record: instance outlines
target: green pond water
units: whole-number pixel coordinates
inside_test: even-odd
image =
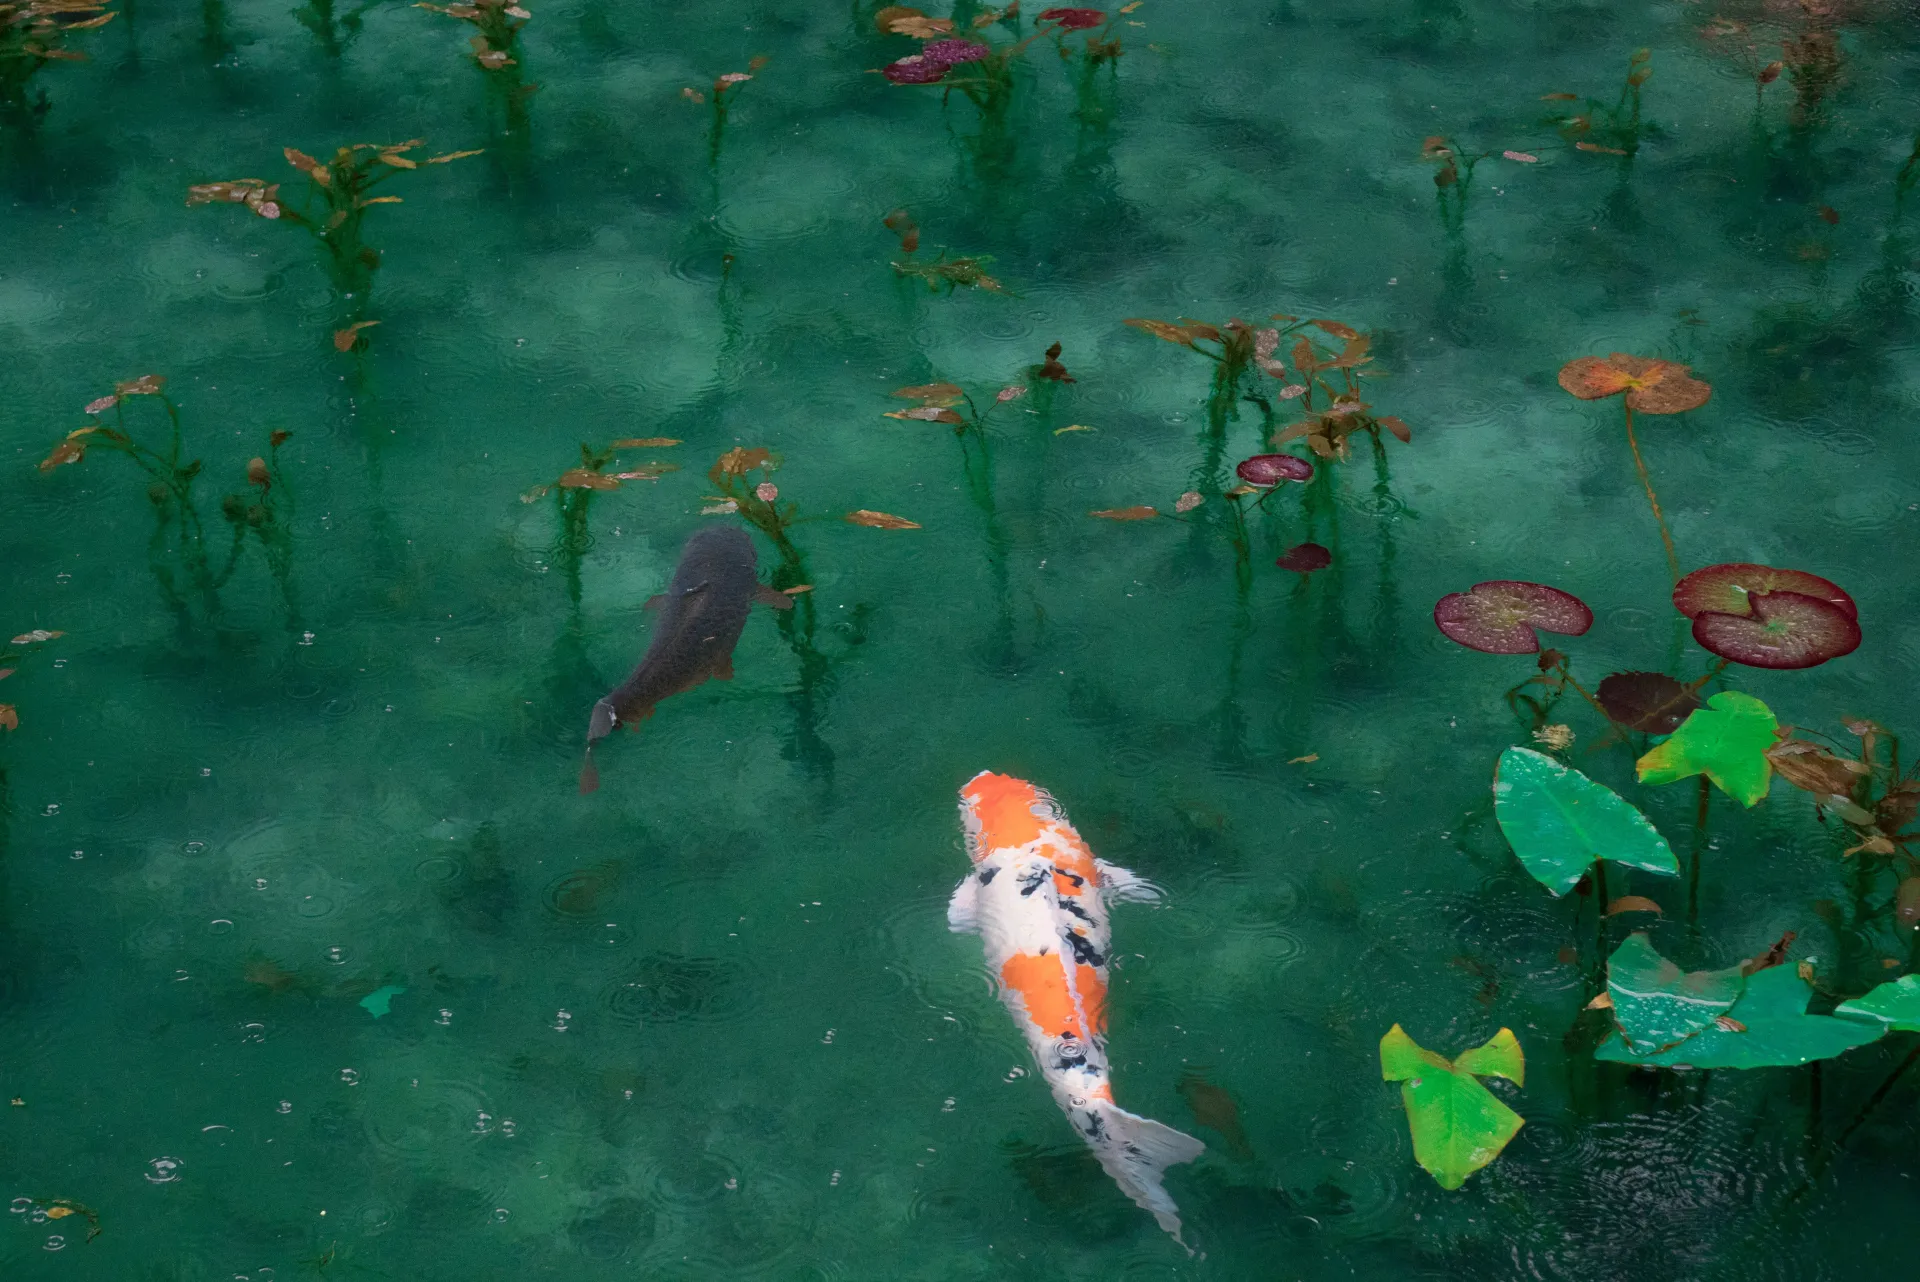
[[[1634,423],[1683,569],[1748,561],[1825,575],[1858,602],[1859,649],[1801,672],[1732,666],[1712,679],[1848,746],[1843,716],[1920,730],[1915,543],[1920,527],[1920,218],[1899,187],[1920,123],[1920,15],[1903,1],[1151,0],[1113,25],[1125,55],[1088,78],[1044,37],[1027,49],[998,115],[872,74],[919,42],[876,32],[872,4],[536,2],[506,68],[476,66],[469,23],[399,3],[126,0],[34,80],[51,105],[37,126],[7,125],[0,175],[0,636],[57,629],[0,687],[19,720],[0,748],[0,1272],[10,1279],[1861,1279],[1900,1276],[1920,1196],[1920,1081],[1907,1032],[1812,1066],[1679,1073],[1595,1063],[1602,959],[1635,928],[1687,968],[1728,967],[1783,936],[1832,1000],[1920,962],[1890,907],[1901,867],[1781,779],[1758,806],[1634,780],[1646,735],[1617,732],[1570,690],[1545,719],[1577,735],[1560,756],[1640,806],[1679,852],[1681,878],[1610,868],[1609,885],[1667,910],[1598,924],[1592,895],[1553,897],[1516,861],[1492,815],[1493,763],[1537,728],[1502,698],[1535,661],[1473,652],[1435,631],[1434,601],[1487,579],[1537,580],[1580,596],[1596,622],[1561,645],[1586,689],[1620,669],[1703,674],[1614,399],[1577,401],[1555,383],[1566,361],[1617,351],[1685,363],[1714,390],[1702,408]],[[1163,886],[1164,904],[1115,908],[1110,1048],[1119,1103],[1201,1137],[1209,1151],[1168,1176],[1194,1256],[1121,1196],[1062,1118],[946,898],[965,868],[955,792],[988,767],[1050,788],[1098,854]],[[575,788],[589,709],[644,653],[656,594],[717,491],[705,472],[733,446],[775,450],[797,564],[756,533],[763,579],[813,587],[793,613],[754,612],[726,682],[708,682],[602,746],[598,794]],[[1272,316],[1330,317],[1373,335],[1368,402],[1409,425],[1262,503],[1221,494],[1269,429],[1259,403],[1208,400],[1213,364],[1122,320]],[[167,601],[150,562],[149,478],[96,439],[77,465],[36,467],[119,380],[165,376],[216,572],[228,555],[221,495],[241,495],[243,555],[217,596]],[[393,174],[363,233],[383,258],[369,295],[344,301],[310,237],[238,204],[185,205],[188,185],[253,177],[305,189],[281,151],[410,141],[485,154]],[[1493,1088],[1527,1123],[1500,1158],[1450,1193],[1420,1169],[1378,1042],[1393,1024],[1449,1057],[1510,1027],[1529,1060],[1525,1085]],[[680,468],[597,492],[571,541],[551,497],[520,499],[616,438],[658,438],[607,469]],[[885,416],[897,387],[944,380],[998,406],[981,437]],[[934,292],[893,268],[946,247],[1006,286]],[[1639,121],[1609,115],[1640,47],[1651,50]],[[129,394],[125,427],[164,451],[163,404]],[[1184,524],[1088,516],[1195,494]],[[714,150],[713,80],[770,59],[735,88]],[[1333,559],[1305,578],[1273,562],[1307,540]],[[881,219],[899,208],[922,230],[912,260]],[[1255,371],[1278,428],[1299,408]],[[264,492],[245,472],[287,430]],[[1033,375],[1054,341],[1073,383]],[[922,527],[860,528],[858,508]],[[375,319],[346,353],[331,331]]]

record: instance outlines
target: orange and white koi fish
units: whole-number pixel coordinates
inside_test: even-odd
[[[1202,1142],[1156,1121],[1121,1110],[1113,1100],[1106,1049],[1105,1005],[1109,948],[1108,904],[1117,901],[1155,901],[1160,891],[1130,872],[1096,859],[1050,796],[1029,782],[984,771],[962,787],[960,809],[973,869],[953,893],[948,912],[950,930],[982,935],[985,956],[999,982],[1003,1002],[1023,1032],[1035,1060],[1061,1109],[1120,1188],[1179,1242],[1181,1228],[1176,1205],[1161,1183],[1166,1167],[1194,1160],[1204,1149]]]

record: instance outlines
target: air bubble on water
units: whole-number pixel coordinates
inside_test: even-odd
[[[830,1044],[833,1042],[836,1030],[834,1029],[829,1029],[821,1040],[823,1044]]]
[[[257,1022],[249,1022],[242,1026],[243,1035],[242,1039],[244,1043],[258,1044],[265,1041],[265,1024]]]
[[[215,934],[224,934],[232,932],[234,928],[234,922],[229,919],[214,919],[209,924],[209,932]]]
[[[202,767],[200,771],[201,777],[210,777],[212,772],[210,768]]]
[[[631,1101],[633,1099],[634,1093],[630,1088],[623,1091],[625,1100]]]
[[[512,1137],[517,1133],[517,1126],[513,1119],[509,1118],[503,1118],[500,1123],[500,1131],[503,1136]]]
[[[72,577],[71,573],[65,572],[56,573],[56,582],[64,585],[70,581]]]
[[[565,1032],[568,1028],[568,1024],[572,1017],[569,1011],[562,1009],[557,1012],[556,1023],[552,1026],[556,1031]]]
[[[164,1156],[150,1160],[145,1177],[149,1182],[160,1184],[177,1181],[180,1177],[179,1172],[181,1165],[180,1159]]]
[[[358,1084],[360,1077],[357,1071],[351,1068],[343,1068],[340,1073],[340,1080],[344,1083],[350,1086]]]
[[[302,638],[297,644],[304,646],[309,646],[313,645],[316,634],[310,631],[306,631],[302,633]]]
[[[476,1134],[489,1134],[493,1128],[491,1115],[483,1111],[478,1111],[477,1119],[473,1129]]]
[[[835,1170],[831,1173],[830,1182],[830,1186],[837,1186],[841,1177],[841,1171]]]
[[[207,851],[207,843],[203,841],[193,840],[183,844],[182,853],[189,856],[197,856]]]
[[[76,860],[82,860],[85,856],[83,850],[76,850],[72,852],[71,859]]]
[[[59,805],[56,803],[49,803],[42,812],[44,816],[51,817],[59,814]]]
[[[451,1010],[446,1008],[442,1008],[438,1011],[435,1023],[442,1025],[449,1025],[453,1014]]]
[[[189,972],[183,969],[177,969],[175,972],[175,982],[185,982],[190,980],[191,976]]]
[[[48,1251],[57,1251],[62,1249],[66,1245],[65,1238],[61,1235],[56,1234],[49,1236],[45,1244],[44,1249]]]
[[[267,888],[269,883],[266,878],[256,878],[254,882],[254,888],[257,890],[263,890]]]
[[[1003,1080],[1011,1082],[1026,1075],[1026,1069],[1017,1065],[1011,1068],[1009,1072]]]
[[[945,1113],[949,1113],[954,1112],[957,1106],[955,1098],[950,1097],[945,1100],[941,1111]]]
[[[738,1189],[738,1181],[737,1177],[729,1177],[725,1182],[724,1187],[731,1191]]]
[[[347,960],[347,955],[344,949],[338,946],[333,946],[325,950],[325,957],[332,964],[342,964]]]
[[[505,1208],[495,1208],[492,1214],[493,1223],[505,1223],[509,1217],[509,1211]]]
[[[31,1210],[34,1206],[33,1199],[26,1197],[16,1197],[11,1203],[9,1208],[12,1213],[21,1214]]]
[[[276,1111],[281,1114],[289,1114],[293,1108],[292,1102],[288,1100],[280,1100],[276,1107]]]

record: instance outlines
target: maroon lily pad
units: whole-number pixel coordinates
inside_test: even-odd
[[[910,55],[887,65],[882,71],[885,78],[896,84],[929,84],[938,82],[945,76],[950,68],[948,63],[921,55]]]
[[[1704,567],[1685,576],[1675,587],[1672,598],[1677,609],[1691,619],[1704,611],[1743,616],[1749,612],[1749,595],[1784,591],[1820,599],[1838,608],[1850,618],[1857,618],[1857,605],[1845,591],[1828,580],[1809,573],[1748,563],[1728,563]]]
[[[990,46],[982,42],[958,38],[951,38],[929,42],[922,46],[921,56],[950,66],[985,59],[991,51]]]
[[[1312,478],[1315,470],[1310,462],[1293,455],[1282,453],[1254,455],[1242,461],[1236,466],[1236,474],[1249,484],[1265,487],[1271,487],[1286,481],[1306,481]]]
[[[1627,728],[1647,733],[1664,735],[1674,732],[1690,713],[1704,705],[1695,689],[1663,673],[1631,671],[1611,674],[1601,681],[1594,695],[1610,719]]]
[[[1780,590],[1751,594],[1747,599],[1751,611],[1739,614],[1705,611],[1694,616],[1692,631],[1695,641],[1712,654],[1744,665],[1770,669],[1796,669],[1812,667],[1852,652],[1862,641],[1862,631],[1852,612],[1822,597]]]
[[[1065,30],[1077,30],[1088,29],[1105,24],[1107,17],[1104,11],[1090,8],[1049,8],[1039,14],[1040,21],[1056,23]]]
[[[1535,653],[1540,649],[1536,628],[1566,635],[1583,635],[1593,623],[1593,613],[1579,598],[1558,589],[1531,582],[1502,580],[1483,582],[1462,593],[1451,593],[1437,601],[1434,611],[1435,623],[1445,635],[1465,647],[1486,653],[1507,654]]]
[[[1326,547],[1315,543],[1302,543],[1287,550],[1276,561],[1277,567],[1307,575],[1331,564],[1332,554]]]

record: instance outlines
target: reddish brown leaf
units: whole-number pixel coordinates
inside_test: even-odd
[[[1696,691],[1666,674],[1654,672],[1625,672],[1608,675],[1600,683],[1594,695],[1611,720],[1632,730],[1661,735],[1672,733],[1693,710],[1704,706]]]
[[[1318,318],[1310,320],[1310,324],[1341,339],[1350,341],[1360,337],[1360,332],[1341,322]]]
[[[1577,149],[1588,152],[1622,156],[1631,154],[1623,149],[1609,147],[1587,141],[1581,140],[1574,144]]]
[[[1766,754],[1775,772],[1793,786],[1823,799],[1833,795],[1848,796],[1861,776],[1869,772],[1865,764],[1838,757],[1813,741],[1787,738],[1774,745]]]
[[[624,438],[613,442],[611,448],[615,450],[661,448],[675,446],[682,443],[681,439],[673,438]]]
[[[1632,912],[1650,912],[1658,915],[1662,915],[1662,909],[1655,901],[1641,896],[1627,895],[1615,899],[1606,906],[1606,915],[1610,916]]]
[[[924,528],[919,524],[888,513],[864,509],[860,509],[846,514],[844,518],[849,523],[873,528],[889,530],[912,530]]]
[[[361,330],[379,325],[380,321],[359,321],[347,327],[334,331],[332,340],[336,350],[343,353],[352,350],[359,341],[359,334]]]
[[[1411,432],[1409,426],[1398,417],[1389,415],[1381,417],[1378,421],[1403,443],[1411,443]]]
[[[1160,515],[1154,507],[1142,505],[1121,508],[1090,511],[1089,516],[1116,521],[1132,521],[1152,519]]]
[[[1830,601],[1793,592],[1777,591],[1750,596],[1750,612],[1739,615],[1704,611],[1693,618],[1692,634],[1696,642],[1711,653],[1747,666],[1779,670],[1809,668],[1853,652],[1863,640],[1858,622]]]
[[[618,479],[582,468],[575,468],[563,473],[558,479],[557,484],[563,488],[605,491],[618,489],[621,483]]]
[[[1184,327],[1163,321],[1145,318],[1129,318],[1124,320],[1123,324],[1141,329],[1165,340],[1182,346],[1193,347],[1193,334]]]
[[[900,238],[901,246],[904,252],[913,253],[919,247],[920,231],[916,223],[905,209],[896,209],[883,218],[883,224]]]
[[[741,475],[754,469],[767,467],[773,460],[770,450],[760,447],[750,448],[736,447],[722,454],[709,475]]]
[[[954,425],[964,424],[966,420],[954,410],[930,405],[924,405],[905,410],[886,412],[884,416],[895,419],[917,421],[933,422]]]
[[[1466,592],[1449,593],[1435,604],[1434,619],[1441,632],[1465,647],[1487,653],[1502,654],[1536,653],[1540,648],[1536,628],[1565,635],[1583,635],[1594,621],[1591,610],[1575,596],[1545,585],[1522,581],[1490,581],[1477,584]]]
[[[1564,390],[1582,399],[1599,399],[1626,391],[1628,407],[1646,413],[1662,415],[1685,412],[1706,403],[1712,393],[1709,384],[1691,377],[1689,367],[1672,362],[1613,353],[1608,358],[1584,357],[1568,362],[1561,370],[1557,379]]]
[[[116,385],[116,392],[120,395],[158,395],[167,380],[164,376],[149,374],[132,380],[121,382]]]
[[[1674,606],[1690,619],[1703,612],[1743,615],[1750,612],[1752,596],[1783,591],[1818,598],[1838,608],[1850,618],[1857,618],[1858,608],[1850,595],[1833,582],[1807,572],[1749,563],[1722,563],[1693,571],[1680,580],[1673,590]]]
[[[15,706],[7,704],[0,704],[0,728],[10,731],[18,729],[19,722]]]
[[[965,399],[964,391],[956,385],[944,381],[922,385],[902,387],[891,393],[892,397],[920,401],[923,405],[950,406],[960,403]]]

